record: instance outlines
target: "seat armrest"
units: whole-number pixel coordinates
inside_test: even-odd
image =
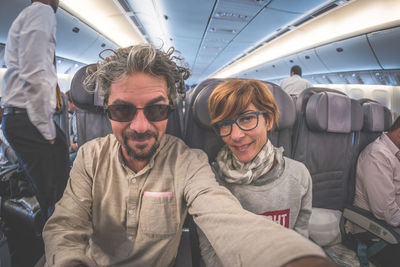
[[[355,206],[349,206],[344,207],[343,213],[343,217],[351,222],[356,224],[367,231],[373,234],[391,244],[400,244],[400,228],[392,226],[386,223],[385,221],[375,218],[373,214],[370,212]]]

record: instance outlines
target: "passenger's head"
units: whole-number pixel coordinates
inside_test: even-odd
[[[88,86],[95,80],[97,89],[104,98],[104,102],[112,127],[114,134],[122,146],[122,151],[125,158],[146,163],[156,151],[165,132],[169,113],[172,109],[173,102],[177,95],[177,90],[185,90],[184,81],[190,74],[186,68],[178,66],[173,55],[174,49],[169,49],[166,53],[147,44],[118,49],[111,55],[105,58],[103,62],[97,65],[97,69],[85,82]]]
[[[175,49],[172,47],[166,52],[156,48],[149,44],[141,44],[116,50],[102,62],[97,65],[97,70],[94,74],[96,85],[99,91],[100,96],[104,97],[104,102],[107,106],[110,93],[111,84],[115,81],[127,76],[137,73],[144,73],[153,76],[162,78],[166,82],[168,98],[171,103],[176,99],[178,93],[186,92],[184,81],[189,77],[190,73],[188,69],[177,64],[177,61],[182,63],[183,59],[175,55]],[[91,81],[84,81],[87,83]]]
[[[300,66],[296,65],[295,65],[291,68],[290,72],[291,76],[293,75],[297,75],[302,76],[302,70]]]
[[[268,140],[267,135],[267,131],[271,130],[278,120],[279,116],[278,108],[272,93],[264,83],[256,80],[249,80],[233,79],[222,83],[216,88],[210,96],[208,104],[211,122],[219,135],[236,157],[243,162],[249,162],[256,156]]]
[[[36,2],[40,2],[44,4],[49,5],[53,8],[54,12],[56,12],[59,5],[59,0],[31,0],[32,3]]]
[[[392,125],[387,134],[394,144],[400,149],[400,116],[398,116],[394,123]]]
[[[68,112],[72,113],[77,111],[78,108],[75,105],[72,101],[71,95],[70,91],[68,91],[64,94],[67,96],[68,102]]]

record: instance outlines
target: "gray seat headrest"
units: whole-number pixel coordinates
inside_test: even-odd
[[[309,128],[314,131],[337,133],[350,133],[352,130],[352,111],[350,98],[344,95],[331,92],[321,92],[314,94],[309,98],[306,108],[306,120]]]
[[[272,93],[277,103],[280,115],[278,124],[276,127],[277,130],[280,130],[292,127],[295,121],[296,117],[295,106],[293,101],[291,97],[277,85],[268,82],[264,82]],[[194,118],[200,127],[207,128],[211,128],[208,107],[208,101],[209,97],[215,88],[221,83],[228,79],[213,79],[198,85],[200,86],[204,84],[204,87],[201,91],[197,96],[192,107],[193,109]]]
[[[385,130],[385,113],[384,106],[378,103],[370,102],[365,102],[367,103],[363,103],[362,107],[364,115],[364,121],[363,128],[362,130],[366,132],[381,132]]]
[[[87,68],[91,68],[95,70],[97,64],[90,64],[79,69],[74,76],[71,82],[71,98],[73,102],[79,109],[83,109],[89,111],[96,112],[103,111],[103,102],[97,91],[93,93],[94,88],[90,88],[86,89],[83,83],[87,75]]]

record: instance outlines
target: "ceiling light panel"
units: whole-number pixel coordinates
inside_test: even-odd
[[[122,47],[145,42],[145,40],[135,26],[128,19],[125,14],[121,13],[122,8],[116,2],[108,0],[60,0],[60,7],[66,10],[83,21],[118,45]]]

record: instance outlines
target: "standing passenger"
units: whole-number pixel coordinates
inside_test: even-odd
[[[65,135],[52,119],[56,106],[56,95],[57,77],[54,63],[56,39],[56,19],[55,15],[59,0],[36,0],[21,12],[13,23],[9,31],[5,52],[5,59],[7,70],[4,75],[3,101],[5,106],[3,122],[3,130],[7,139],[19,158],[30,181],[41,208],[42,214],[45,220],[54,212],[54,206],[61,196],[65,187],[68,177],[68,149]]]
[[[184,221],[188,212],[193,215],[194,221],[212,243],[224,266],[281,266],[290,262],[295,266],[315,266],[318,261],[321,267],[328,264],[321,249],[300,235],[260,216],[255,215],[242,209],[239,203],[226,188],[219,186],[208,163],[207,156],[203,151],[189,148],[178,138],[165,134],[169,114],[177,94],[177,85],[182,89],[189,72],[172,61],[174,49],[164,52],[149,45],[139,45],[119,49],[97,66],[97,70],[91,77],[97,81],[96,87],[104,98],[104,104],[112,126],[113,134],[90,141],[79,148],[64,195],[56,206],[56,210],[45,226],[44,233],[47,266],[172,266],[177,253]]]
[[[228,188],[239,201],[244,209],[256,214],[264,216],[287,228],[293,229],[308,239],[308,228],[312,205],[312,181],[308,170],[302,163],[283,156],[283,148],[274,147],[268,137],[268,133],[278,121],[278,108],[272,94],[264,83],[256,80],[245,80],[233,79],[220,84],[211,94],[208,102],[211,121],[216,132],[226,144],[219,152],[213,165],[213,169],[220,184]],[[207,266],[222,266],[216,254],[203,233],[199,231],[200,246],[203,260]]]
[[[291,68],[290,73],[290,77],[288,77],[282,80],[280,84],[281,88],[289,94],[292,95],[297,95],[301,93],[304,90],[308,88],[312,87],[312,84],[307,80],[301,77],[302,75],[302,70],[300,66],[296,65]]]

